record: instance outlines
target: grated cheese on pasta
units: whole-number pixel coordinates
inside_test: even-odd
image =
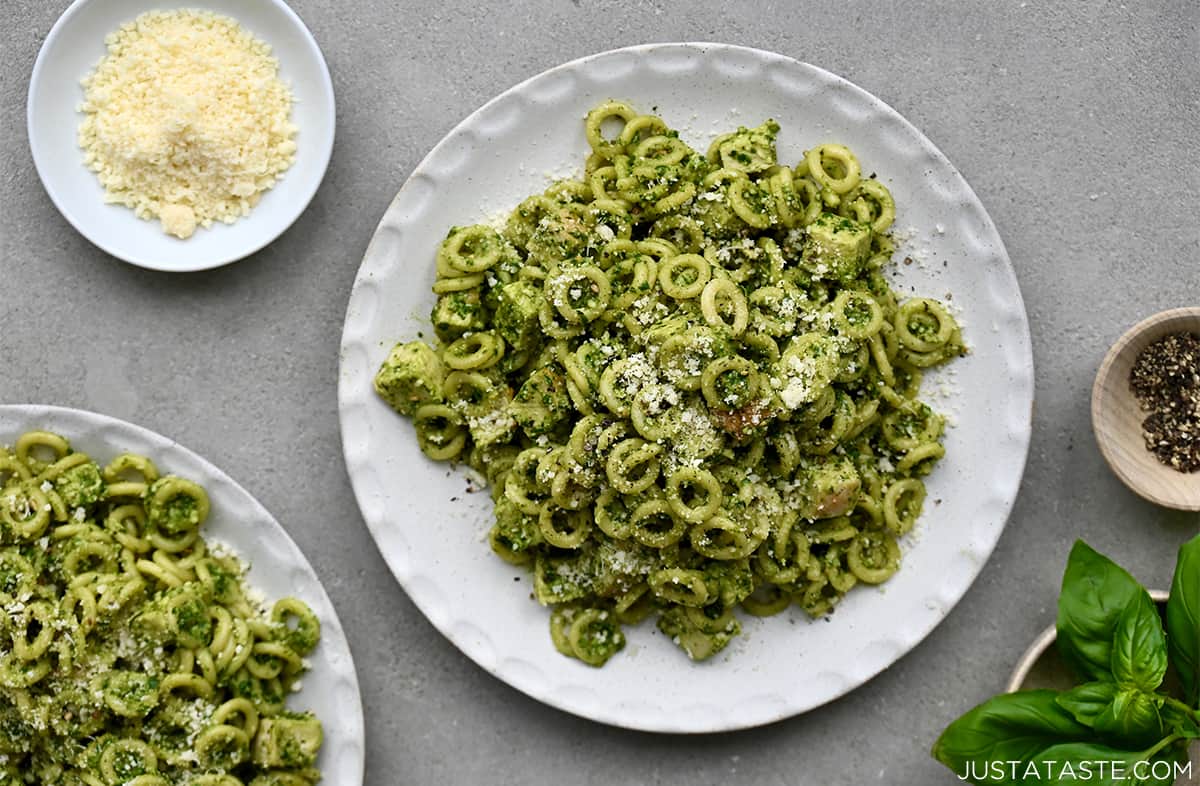
[[[106,37],[107,54],[82,82],[86,97],[78,109],[85,115],[78,132],[86,165],[97,174],[106,191],[105,202],[130,206],[141,219],[159,218],[164,231],[181,239],[191,236],[197,226],[209,227],[215,220],[230,224],[248,213],[294,161],[296,128],[290,120],[292,97],[289,88],[278,77],[278,63],[267,44],[250,34],[231,18],[195,9],[145,13]]]

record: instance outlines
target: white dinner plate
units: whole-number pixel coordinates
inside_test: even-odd
[[[172,272],[196,271],[217,267],[248,256],[276,239],[300,216],[317,191],[330,159],[334,139],[335,109],[332,82],[323,55],[307,27],[283,0],[75,0],[50,30],[37,57],[30,80],[27,111],[27,127],[34,163],[47,193],[65,218],[88,240],[111,255],[141,267]],[[148,10],[169,10],[182,7],[210,11],[237,19],[243,28],[270,45],[279,65],[279,77],[290,86],[293,96],[292,121],[297,127],[295,161],[249,213],[230,225],[215,221],[210,228],[197,227],[194,235],[184,241],[166,234],[157,219],[140,220],[129,207],[104,203],[105,192],[95,173],[85,166],[77,135],[83,116],[76,109],[84,97],[80,82],[106,53],[105,36]]]
[[[291,595],[307,603],[321,622],[320,643],[308,657],[312,667],[302,679],[303,689],[288,698],[290,709],[310,710],[323,722],[324,738],[317,765],[323,774],[322,783],[331,786],[361,786],[364,772],[364,726],[358,682],[348,642],[334,608],[310,564],[279,522],[246,490],[208,461],[172,440],[127,422],[87,411],[52,406],[0,405],[0,444],[10,445],[24,432],[41,428],[67,437],[73,449],[86,453],[101,464],[126,451],[150,457],[161,471],[183,477],[202,485],[211,499],[211,513],[201,532],[204,539],[224,542],[250,566],[246,581],[271,601]]]
[[[540,701],[601,722],[655,731],[706,732],[754,726],[809,710],[864,683],[920,642],[968,590],[1001,534],[1018,489],[1031,434],[1032,358],[1027,320],[1015,276],[995,227],[967,183],[929,140],[879,99],[828,72],[781,55],[720,44],[659,44],[611,51],[561,65],[507,91],[464,120],[422,161],[387,210],[366,253],[353,289],[343,335],[339,401],[345,457],[361,510],[387,562],[412,599],[437,628],[483,668]],[[372,390],[372,377],[394,342],[432,335],[427,315],[433,303],[434,254],[449,227],[487,220],[546,187],[549,178],[580,170],[587,151],[582,121],[589,108],[610,97],[659,114],[701,152],[718,133],[774,117],[783,126],[778,141],[781,162],[795,162],[806,147],[833,140],[847,144],[896,196],[899,249],[893,279],[898,290],[951,299],[972,352],[929,377],[921,394],[955,423],[945,437],[946,456],[929,478],[926,508],[913,537],[905,538],[901,571],[879,589],[855,588],[827,621],[810,622],[798,608],[767,620],[743,619],[744,633],[711,662],[693,663],[649,622],[631,630],[627,649],[598,670],[558,654],[550,642],[547,611],[531,600],[528,575],[494,557],[486,540],[493,509],[487,493],[464,493],[464,476],[423,457],[410,421],[392,411]]]

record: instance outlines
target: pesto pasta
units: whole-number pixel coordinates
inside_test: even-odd
[[[220,546],[207,544],[199,533],[211,507],[205,489],[190,480],[161,473],[148,457],[124,453],[102,467],[55,432],[33,431],[22,434],[11,448],[0,447],[0,663],[0,784],[50,783],[77,786],[310,786],[320,779],[315,764],[323,736],[321,724],[312,714],[288,711],[286,703],[320,637],[320,622],[305,602],[284,598],[267,609],[245,583],[243,562]]]
[[[559,181],[523,201],[501,226],[453,227],[437,252],[432,321],[439,343],[400,342],[375,375],[375,390],[394,410],[413,419],[419,446],[433,460],[467,463],[487,477],[496,508],[490,543],[499,557],[532,570],[536,600],[550,608],[550,635],[559,652],[599,667],[625,646],[623,627],[656,615],[658,627],[696,661],[712,657],[740,632],[737,611],[765,617],[796,604],[812,616],[826,615],[855,584],[880,584],[900,566],[899,538],[912,529],[923,508],[926,475],[943,455],[943,418],[918,398],[923,371],[966,352],[959,327],[946,306],[932,298],[900,298],[882,272],[895,250],[888,232],[897,209],[890,193],[843,144],[817,144],[790,166],[777,160],[775,121],[721,135],[701,154],[659,118],[609,100],[588,113],[583,129],[590,149],[580,179]]]

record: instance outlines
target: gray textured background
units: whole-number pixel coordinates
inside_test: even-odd
[[[131,420],[179,440],[230,472],[285,523],[321,575],[344,621],[358,665],[367,719],[367,784],[586,783],[952,784],[959,781],[928,758],[927,750],[943,725],[1000,687],[1028,640],[1049,621],[1067,550],[1077,535],[1118,559],[1149,585],[1167,585],[1176,546],[1199,527],[1197,518],[1154,508],[1127,491],[1104,466],[1091,434],[1088,401],[1094,371],[1109,344],[1134,321],[1166,307],[1200,303],[1200,152],[1200,7],[1191,0],[1146,3],[922,2],[765,3],[520,0],[502,8],[387,0],[292,3],[325,50],[338,96],[338,139],[329,173],[311,208],[279,241],[247,261],[208,273],[170,276],[132,268],[95,250],[60,217],[37,181],[25,133],[25,91],[37,49],[66,2],[2,1],[0,99],[0,401],[73,405]],[[1029,311],[1037,370],[1035,430],[1022,493],[998,549],[965,599],[923,644],[867,685],[824,708],[759,730],[692,739],[613,730],[545,708],[486,675],[433,630],[394,582],[358,515],[341,457],[334,392],[341,325],[352,279],[378,218],[417,161],[459,120],[501,90],[560,62],[624,44],[709,39],[775,50],[836,72],[881,97],[925,132],[965,174],[996,222],[1012,257]]]

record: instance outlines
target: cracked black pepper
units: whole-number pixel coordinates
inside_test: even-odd
[[[1142,425],[1146,447],[1164,464],[1181,472],[1200,471],[1200,334],[1181,332],[1165,336],[1148,345],[1134,362],[1130,375],[1130,387],[1147,415]]]

